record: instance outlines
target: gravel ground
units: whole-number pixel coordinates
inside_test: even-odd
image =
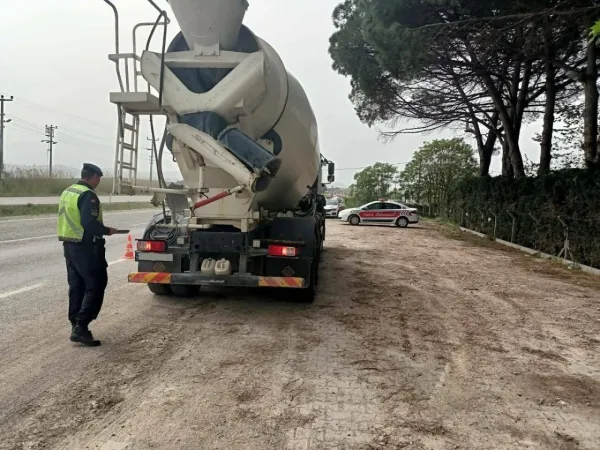
[[[153,298],[144,286],[126,286],[123,275],[132,266],[118,265],[110,269],[113,278],[103,313],[93,330],[107,344],[97,349],[84,349],[68,344],[64,323],[44,317],[32,318],[31,326],[48,330],[37,342],[22,346],[16,333],[12,345],[0,353],[0,406],[0,449],[362,449],[502,449],[506,448],[597,449],[600,437],[600,284],[597,279],[429,223],[406,229],[383,227],[352,227],[330,221],[317,301],[312,305],[297,305],[263,292],[211,291],[196,299]]]

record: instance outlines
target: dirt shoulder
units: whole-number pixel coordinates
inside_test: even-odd
[[[500,449],[504,448],[595,449],[600,441],[600,286],[597,280],[515,252],[480,243],[432,224],[406,229],[382,227],[351,227],[330,221],[317,301],[312,305],[296,305],[259,293],[210,293],[193,300],[152,298],[144,287],[128,288],[122,296],[147,296],[148,307],[143,311],[147,325],[109,350],[74,380],[61,382],[59,366],[47,376],[57,377],[55,387],[22,405],[9,417],[0,417],[0,448],[111,449],[381,449]],[[119,327],[138,319],[136,309],[127,309],[119,315]],[[106,329],[117,324],[108,312]],[[66,342],[62,354],[73,350]]]

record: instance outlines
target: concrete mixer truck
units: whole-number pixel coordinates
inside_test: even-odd
[[[118,109],[118,130],[116,143],[114,195],[152,194],[155,206],[162,205],[162,212],[153,217],[134,251],[139,270],[129,275],[129,282],[147,284],[151,292],[160,295],[194,295],[201,286],[284,288],[300,301],[313,302],[325,235],[324,186],[334,180],[334,164],[320,154],[315,116],[302,86],[286,69],[277,51],[242,24],[248,5],[247,0],[170,0],[169,5],[181,31],[167,44],[168,14],[152,0],[146,0],[159,12],[156,21],[140,23],[133,29],[133,53],[120,52],[118,10],[110,0],[103,0],[114,10],[116,51],[108,57],[115,63],[120,90],[110,93],[110,100]],[[160,187],[137,186],[139,126],[142,116],[149,116],[153,136],[155,116],[167,117],[160,147],[155,149]],[[161,171],[163,156],[168,156],[179,166],[184,185],[167,185]],[[151,29],[144,49],[138,54],[137,33],[142,26]],[[150,49],[153,37],[162,37],[162,47],[159,52]]]

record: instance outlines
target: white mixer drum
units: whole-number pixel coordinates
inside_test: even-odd
[[[264,70],[265,94],[250,114],[250,119],[255,135],[250,137],[255,140],[267,139],[273,143],[273,152],[281,161],[281,166],[276,176],[265,191],[258,193],[256,199],[258,205],[270,210],[294,209],[316,181],[321,166],[316,119],[306,94],[299,82],[287,72],[278,54],[268,43],[254,35],[249,29],[241,24],[247,5],[246,0],[171,0],[170,4],[182,30],[170,44],[168,52],[178,52],[200,47],[204,48],[218,44],[221,49],[249,53],[261,51],[265,54]],[[207,93],[229,73],[232,69],[201,69],[173,68],[173,72],[189,90],[195,93]],[[211,134],[229,124],[220,123],[223,119],[206,111],[186,115],[188,120],[195,123],[197,128]]]

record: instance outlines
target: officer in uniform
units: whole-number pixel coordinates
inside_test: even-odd
[[[99,184],[103,173],[99,167],[86,163],[81,172],[81,180],[68,188],[61,195],[58,214],[58,237],[63,243],[69,287],[69,320],[72,326],[71,341],[90,346],[97,346],[102,343],[93,337],[88,328],[89,324],[97,318],[101,308],[108,279],[104,236],[113,234],[118,230],[104,226],[99,198],[94,191]]]

